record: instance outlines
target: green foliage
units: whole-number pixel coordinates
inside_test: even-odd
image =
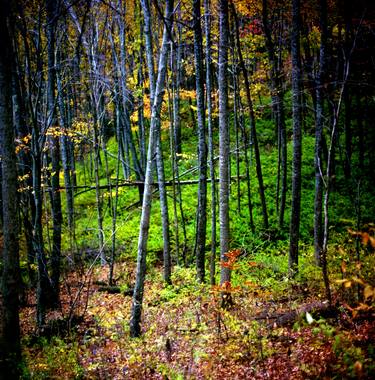
[[[37,344],[30,350],[25,351],[25,370],[23,376],[24,379],[56,379],[60,378],[79,379],[83,378],[83,369],[80,364],[79,360],[80,354],[80,348],[78,342],[73,338],[67,340],[57,337],[52,337],[50,341],[45,338],[40,338]],[[37,356],[32,355],[33,351],[37,351]]]
[[[348,369],[346,375],[349,378],[358,378],[359,376],[365,378],[371,378],[375,373],[375,367],[374,360],[375,358],[372,344],[367,349],[356,345],[344,332],[335,336],[333,345],[333,349],[335,353],[339,360],[343,362]],[[341,368],[336,368],[339,370]]]
[[[312,331],[315,335],[322,334],[326,337],[329,338],[333,337],[335,335],[336,331],[335,327],[331,326],[324,318],[320,318],[319,320],[313,322],[317,325],[312,330]]]

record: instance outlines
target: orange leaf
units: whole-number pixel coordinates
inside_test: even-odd
[[[346,273],[346,262],[344,261],[342,261],[341,266],[342,273]]]
[[[369,238],[369,234],[367,232],[363,232],[362,235],[362,244],[366,246],[368,244]]]
[[[220,264],[221,267],[226,268],[232,269],[233,267],[233,263],[229,261],[225,262],[227,261],[221,261]]]

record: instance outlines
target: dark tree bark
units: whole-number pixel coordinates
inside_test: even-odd
[[[9,31],[12,27],[11,12],[12,5],[10,1],[0,0],[0,7],[0,87],[0,148],[2,183],[3,247],[3,271],[1,281],[1,291],[2,295],[1,310],[0,343],[0,375],[9,379],[18,378],[19,372],[18,365],[21,357],[19,315],[19,289],[20,281],[19,258],[19,249],[18,245],[19,237],[17,206],[18,202],[17,195],[17,174],[15,148],[14,140],[15,136],[12,117],[12,74],[13,50]]]
[[[51,257],[51,283],[53,291],[51,301],[51,306],[57,307],[59,304],[59,290],[60,268],[61,246],[62,217],[60,187],[59,181],[60,171],[60,157],[59,136],[53,129],[49,139],[52,166],[51,183],[51,199],[53,226],[52,248]],[[56,34],[57,8],[57,4],[55,0],[46,0],[47,20],[47,48],[48,70],[47,95],[47,110],[48,114],[47,123],[47,128],[54,128],[56,124],[56,100],[55,96],[56,82],[55,48]]]
[[[284,108],[284,93],[282,87],[281,77],[282,75],[281,68],[278,64],[274,46],[275,45],[271,30],[269,23],[268,4],[268,0],[263,0],[262,3],[263,7],[262,12],[263,27],[266,40],[266,46],[271,69],[271,93],[273,109],[275,116],[279,145],[280,164],[278,167],[278,180],[281,176],[281,196],[279,198],[279,191],[277,191],[277,197],[276,201],[279,214],[279,227],[282,228],[284,221],[284,216],[286,199],[287,183],[287,145]],[[280,169],[281,167],[281,175],[280,177]]]
[[[30,130],[27,124],[26,119],[27,112],[26,110],[25,101],[24,78],[21,79],[19,67],[19,57],[16,51],[14,51],[15,63],[16,70],[13,71],[12,86],[13,84],[13,118],[17,139],[29,139]],[[29,283],[32,287],[36,285],[36,279],[34,266],[35,264],[35,254],[32,242],[32,221],[35,214],[35,210],[32,195],[30,191],[21,191],[20,196],[21,212],[23,229],[27,246],[27,256]],[[20,185],[26,187],[22,190],[26,190],[32,187],[32,175],[31,171],[32,163],[32,159],[29,151],[23,150],[18,153],[18,157],[20,164],[18,168],[18,173],[26,179],[24,184]],[[12,45],[16,48],[16,44]]]
[[[130,93],[127,86],[127,78],[128,74],[126,68],[126,60],[127,56],[126,49],[126,36],[125,31],[124,16],[126,12],[126,2],[118,1],[118,12],[117,23],[119,28],[120,50],[120,70],[119,82],[121,91],[122,107],[124,123],[124,142],[129,148],[132,159],[134,169],[137,180],[144,180],[144,175],[136,151],[130,124]],[[140,200],[142,197],[142,192],[140,192]]]
[[[344,117],[345,146],[344,165],[344,171],[346,179],[349,179],[351,176],[351,169],[352,147],[352,139],[351,114],[352,110],[351,103],[351,93],[349,84],[347,82],[343,95],[343,99],[345,112]],[[348,58],[351,53],[351,28],[352,30],[351,20],[352,16],[351,11],[351,2],[347,1],[344,1],[345,34],[344,39],[344,53],[345,55],[344,60],[348,60]]]
[[[250,90],[250,83],[247,70],[245,64],[242,53],[239,34],[239,24],[237,15],[235,7],[231,0],[231,10],[234,17],[235,22],[236,26],[236,41],[240,67],[242,71],[244,77],[246,96],[247,101],[249,109],[249,113],[251,136],[252,141],[254,148],[254,153],[256,164],[256,170],[259,186],[259,194],[261,202],[262,208],[263,224],[265,229],[269,228],[267,206],[266,202],[264,186],[260,156],[259,146],[257,137],[256,124],[253,103]]]
[[[199,173],[198,196],[196,231],[196,240],[194,250],[196,260],[197,276],[200,282],[204,282],[205,276],[205,253],[206,231],[206,225],[207,217],[206,213],[207,199],[207,155],[206,138],[205,115],[203,78],[204,80],[203,61],[202,34],[201,21],[201,14],[200,10],[201,4],[200,0],[194,0],[193,5],[194,48],[196,87],[197,111],[198,143],[198,159]]]
[[[72,154],[74,160],[74,155],[70,150],[68,135],[68,130],[69,124],[68,119],[66,116],[66,105],[69,100],[65,101],[61,75],[61,60],[62,50],[57,54],[58,58],[56,74],[57,92],[57,100],[59,111],[59,121],[61,133],[60,139],[61,155],[61,160],[63,169],[66,199],[68,227],[71,240],[75,241],[74,211],[74,193],[73,189],[74,185],[73,177],[73,168],[71,164],[70,154]],[[73,247],[72,242],[70,247]]]
[[[365,154],[364,133],[364,120],[366,120],[366,118],[362,111],[366,108],[362,106],[361,98],[361,94],[359,91],[356,98],[357,100],[357,116],[358,138],[358,154],[359,164],[359,168],[363,173],[364,166]]]
[[[241,131],[241,137],[244,143],[244,151],[245,173],[246,182],[247,196],[247,202],[249,217],[249,226],[252,232],[255,233],[255,228],[253,216],[252,194],[251,189],[250,167],[249,152],[249,137],[248,132],[245,127],[244,116],[244,111],[241,99],[238,99],[240,110],[240,116],[239,120]]]
[[[161,144],[160,125],[160,118],[159,123],[157,130],[156,157],[157,176],[158,178],[159,194],[161,213],[162,223],[163,245],[163,274],[164,280],[167,284],[171,284],[171,266],[170,241],[169,220],[169,216],[167,196],[166,188],[165,183],[165,177],[163,155]]]
[[[293,120],[293,152],[292,185],[292,201],[290,225],[289,269],[291,276],[298,270],[298,251],[299,241],[300,219],[301,189],[301,170],[302,148],[302,127],[301,106],[301,93],[302,89],[301,84],[300,44],[300,0],[292,0],[292,28],[291,43],[292,65],[292,98]]]
[[[32,190],[34,206],[33,231],[32,242],[37,262],[38,273],[36,297],[36,316],[38,329],[42,329],[45,323],[45,317],[46,309],[50,306],[53,292],[49,275],[44,245],[42,219],[43,207],[42,174],[42,147],[44,147],[46,139],[46,130],[40,131],[40,124],[38,118],[41,112],[41,97],[43,85],[43,68],[42,53],[41,28],[42,22],[41,11],[38,15],[34,51],[28,42],[26,18],[22,11],[22,7],[18,7],[21,17],[22,27],[21,31],[24,45],[25,53],[28,62],[31,63],[33,57],[35,60],[35,73],[32,69],[31,64],[27,65],[28,90],[29,92],[27,99],[32,125],[31,147],[32,165]]]
[[[175,149],[174,138],[174,133],[175,115],[179,113],[179,110],[175,107],[176,103],[174,102],[175,96],[177,90],[176,85],[176,77],[175,73],[176,67],[176,58],[174,45],[173,42],[170,46],[171,49],[170,54],[170,68],[173,73],[170,78],[170,83],[167,83],[168,87],[167,91],[168,95],[168,101],[169,105],[168,107],[170,122],[169,135],[170,151],[172,175],[172,179],[171,184],[172,184],[173,206],[173,222],[174,228],[175,250],[175,255],[176,263],[179,267],[180,263],[180,240],[179,231],[178,208],[178,201],[177,197],[179,193],[176,184],[176,178],[178,178],[178,166],[176,153]]]
[[[174,197],[174,206],[176,210],[175,214],[177,215],[177,203],[179,209],[183,236],[182,253],[181,258],[184,265],[187,265],[187,255],[188,245],[184,210],[183,207],[181,187],[179,176],[178,154],[181,154],[181,129],[180,106],[180,95],[181,75],[182,43],[181,38],[182,33],[181,22],[181,4],[179,4],[177,10],[178,14],[177,29],[178,38],[176,43],[171,45],[172,52],[170,57],[171,61],[171,66],[173,74],[172,78],[173,106],[173,123],[171,141],[173,149],[172,153],[173,179],[176,185],[173,189]],[[176,245],[177,263],[179,260],[179,237],[176,240]],[[176,229],[176,237],[178,232]],[[176,223],[178,222],[176,216]],[[177,46],[172,46],[177,44]]]

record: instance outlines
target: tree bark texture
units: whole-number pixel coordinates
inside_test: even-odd
[[[301,83],[300,43],[300,0],[292,0],[292,30],[291,43],[292,65],[292,99],[293,121],[293,151],[292,174],[292,200],[290,224],[289,270],[292,276],[298,269],[298,250],[299,242],[300,220],[301,188],[301,170],[302,148],[302,128],[301,105],[301,94],[302,90]]]
[[[160,127],[160,111],[164,93],[169,38],[167,25],[165,23],[164,28],[162,45],[159,58],[158,72],[152,106],[151,120],[145,178],[145,183],[138,243],[138,249],[136,275],[136,281],[133,295],[131,312],[130,327],[130,333],[132,337],[138,337],[141,333],[141,319],[144,285],[146,270],[146,263],[147,245],[150,222],[152,195],[153,169],[156,152],[156,144],[158,144],[158,130]],[[165,17],[169,26],[172,21],[173,0],[168,0],[166,4]],[[146,43],[146,51],[149,69],[150,67],[150,60],[153,52],[149,50],[152,45]],[[147,9],[143,1],[142,5],[144,14],[147,15]],[[150,77],[150,85],[152,83]]]
[[[229,143],[228,103],[228,45],[229,39],[228,4],[228,0],[219,0],[219,66],[218,71],[219,93],[219,175],[220,179],[219,186],[219,208],[220,230],[220,254],[222,262],[227,260],[225,255],[229,250],[230,229],[229,208],[229,186],[230,182],[228,166],[230,148]],[[230,269],[222,266],[221,271],[220,283],[223,284],[230,281],[231,275]]]
[[[15,136],[12,117],[12,66],[13,56],[11,39],[8,28],[12,28],[10,11],[12,6],[10,1],[0,0],[0,7],[0,86],[0,150],[2,182],[3,247],[3,269],[1,285],[2,301],[0,336],[0,374],[6,378],[18,378],[18,363],[21,357],[20,342],[19,309],[20,272],[19,267],[19,249],[18,245],[19,237],[17,203],[17,174],[15,148],[14,140]]]
[[[323,166],[322,145],[324,122],[324,84],[326,63],[327,35],[327,0],[320,0],[320,18],[321,36],[319,69],[316,86],[316,118],[315,122],[316,126],[315,133],[315,154],[314,158],[315,170],[315,188],[314,211],[314,253],[316,264],[321,266],[321,253],[323,241],[322,228],[323,177],[324,170]]]
[[[278,167],[278,173],[281,167],[281,194],[279,200],[279,191],[277,191],[277,209],[279,213],[279,227],[282,228],[284,223],[284,217],[286,200],[287,182],[287,144],[284,107],[284,96],[281,79],[282,73],[278,64],[275,51],[275,43],[272,34],[271,28],[269,23],[268,0],[263,0],[262,3],[263,7],[262,12],[263,26],[268,56],[271,68],[270,77],[271,75],[271,93],[273,110],[275,115],[277,131],[279,138],[280,165]],[[280,174],[278,174],[278,180],[280,178]]]
[[[59,289],[60,267],[61,245],[62,217],[60,187],[59,178],[60,172],[59,135],[52,130],[49,140],[52,165],[51,182],[51,199],[53,226],[52,248],[51,257],[51,283],[53,291],[51,301],[53,306],[57,307],[59,303]],[[55,44],[56,36],[57,4],[54,0],[46,0],[47,20],[47,51],[48,67],[47,90],[47,128],[54,128],[56,124],[56,99],[55,95],[56,83]]]
[[[198,196],[197,212],[196,233],[196,241],[194,251],[196,259],[197,276],[200,282],[204,282],[205,276],[205,251],[207,214],[206,216],[207,198],[207,157],[206,134],[205,118],[204,95],[204,87],[203,83],[204,79],[203,62],[202,32],[201,23],[201,11],[200,13],[201,4],[200,0],[194,0],[193,6],[194,51],[195,65],[196,87],[197,111],[198,143],[198,157],[199,173]]]
[[[237,15],[235,7],[232,1],[231,3],[231,10],[234,17],[235,22],[236,26],[236,41],[240,67],[242,71],[244,77],[246,96],[247,101],[249,109],[249,118],[250,122],[251,138],[254,148],[254,153],[256,165],[256,170],[259,187],[259,194],[261,202],[262,208],[263,224],[265,229],[268,229],[269,225],[268,220],[268,214],[264,186],[262,170],[259,147],[256,128],[256,124],[253,103],[250,90],[250,83],[247,70],[245,64],[242,53],[240,41],[239,30],[239,24]]]
[[[212,100],[211,96],[212,90],[212,72],[211,67],[212,63],[211,50],[211,25],[210,2],[209,0],[204,0],[205,18],[205,31],[206,43],[205,47],[206,59],[206,87],[207,109],[208,148],[211,187],[211,243],[210,266],[210,284],[214,285],[216,281],[215,279],[216,271],[216,193],[215,169],[214,160],[213,128],[212,123]]]

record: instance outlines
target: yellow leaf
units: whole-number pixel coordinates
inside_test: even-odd
[[[373,298],[375,296],[375,292],[373,287],[370,285],[366,285],[364,289],[364,299],[366,300],[370,298]]]
[[[343,284],[349,281],[348,279],[338,279],[334,281],[338,284]]]
[[[353,281],[363,286],[364,286],[366,285],[364,281],[361,279],[357,277],[353,277]]]

